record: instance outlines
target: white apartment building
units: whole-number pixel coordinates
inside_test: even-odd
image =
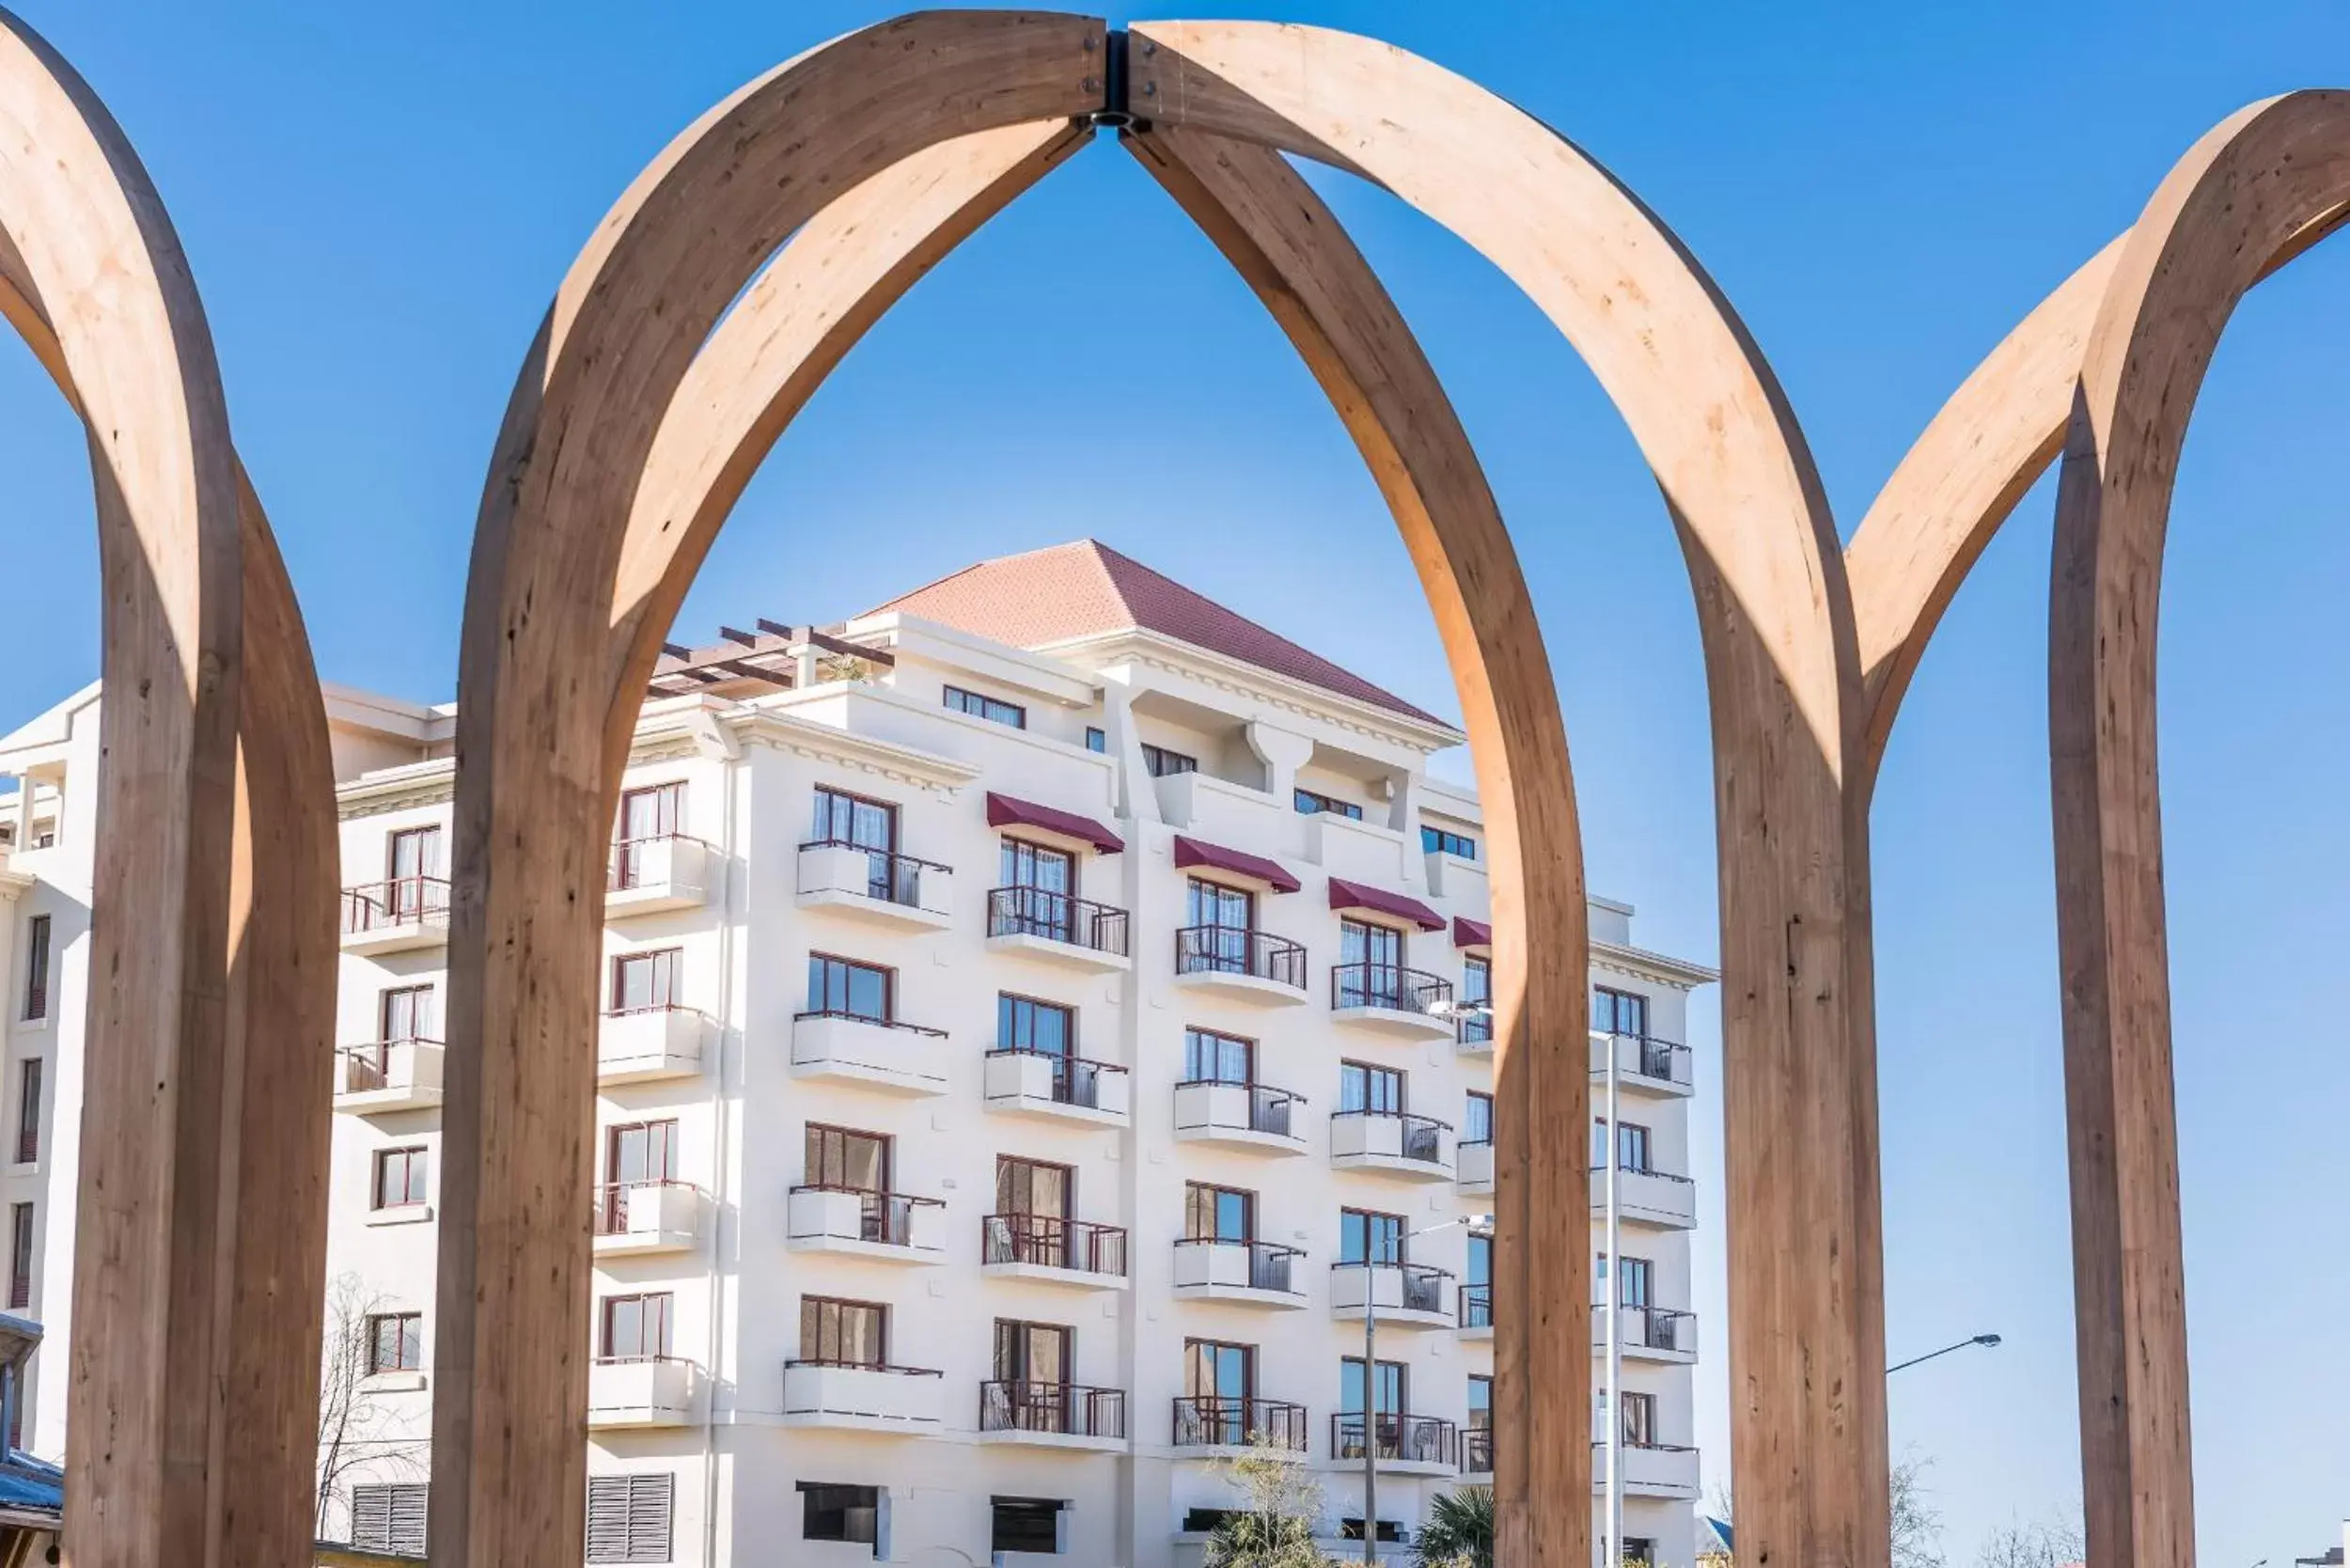
[[[1475,794],[1427,775],[1460,730],[1089,541],[979,564],[822,634],[774,626],[665,660],[639,723],[616,833],[600,1002],[594,1294],[588,1561],[694,1565],[1035,1562],[1190,1568],[1235,1492],[1219,1460],[1268,1445],[1315,1473],[1331,1549],[1360,1551],[1364,1445],[1376,1450],[1378,1530],[1398,1560],[1434,1496],[1491,1473],[1490,1259],[1512,1242],[1463,1223],[1491,1207],[1493,1119],[1485,845]],[[332,1425],[330,1534],[416,1548],[428,1470],[453,711],[331,690],[344,866],[328,1310],[360,1360]],[[99,692],[94,686],[0,741],[1,911],[11,1303],[67,1337]],[[1615,1143],[1622,1162],[1626,1531],[1656,1563],[1691,1568],[1700,1479],[1692,1423],[1687,996],[1712,971],[1633,946],[1628,906],[1593,900],[1594,1077],[1615,1053],[1623,1092]],[[31,1376],[25,1447],[62,1455],[65,1380],[55,1359]],[[1378,1309],[1376,1366],[1361,1364],[1366,1296]]]

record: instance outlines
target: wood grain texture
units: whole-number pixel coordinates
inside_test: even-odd
[[[2092,1568],[2185,1568],[2194,1558],[2189,1409],[2155,713],[2155,657],[2161,566],[2176,466],[2204,373],[2232,309],[2280,250],[2350,198],[2350,93],[2308,91],[2250,106],[2213,130],[2169,174],[2123,244],[2088,340],[2060,475],[2050,614],[2050,731],[2069,1123],[2084,1474]]]
[[[1197,131],[1167,128],[1131,139],[1128,146],[1249,281],[1317,378],[1381,486],[1420,576],[1454,673],[1486,812],[1496,943],[1496,1223],[1503,1241],[1495,1260],[1496,1486],[1509,1562],[1588,1564],[1590,1553],[1590,1235],[1589,1220],[1588,915],[1566,735],[1530,596],[1496,502],[1441,383],[1390,299],[1334,216],[1277,151]],[[1529,1498],[1560,1499],[1573,1506],[1529,1507]]]
[[[235,460],[199,304],[159,203],[118,129],[66,65],[14,18],[0,19],[0,307],[89,429],[106,591],[98,883],[93,919],[92,990],[70,1390],[68,1534],[73,1561],[301,1564],[309,1546],[325,1230],[326,1094],[333,1011],[335,825],[324,715],[297,608],[258,502]],[[231,720],[225,780],[210,774],[222,716]],[[216,635],[219,615],[240,619],[237,637]]]
[[[1888,1550],[1882,1305],[1865,814],[1844,797],[1845,759],[1858,738],[1858,663],[1838,539],[1803,438],[1765,362],[1718,292],[1667,228],[1573,145],[1481,88],[1389,46],[1317,29],[1253,24],[1141,24],[1133,29],[1131,104],[1157,126],[1208,131],[1357,170],[1455,232],[1510,275],[1574,344],[1633,431],[1679,527],[1700,607],[1714,728],[1721,879],[1733,1443],[1744,1548],[1772,1562],[1880,1561]],[[1509,1496],[1517,1477],[1503,1476],[1510,1564],[1564,1561],[1570,1514],[1588,1509],[1584,1497]]]
[[[435,1360],[433,1550],[441,1564],[576,1564],[582,1555],[588,1330],[587,1204],[594,1082],[593,986],[608,831],[635,709],[618,694],[642,691],[667,626],[622,614],[614,594],[633,504],[665,415],[718,318],[790,236],[846,192],[943,141],[1010,126],[1084,117],[1102,102],[1103,25],[1087,18],[978,11],[914,15],[836,39],[747,86],[679,137],[615,206],[565,281],[513,395],[485,494],[469,586],[461,664],[443,1200]]]

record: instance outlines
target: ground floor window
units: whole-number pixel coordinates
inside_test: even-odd
[[[991,1552],[1056,1553],[1063,1551],[1060,1519],[1064,1505],[1062,1500],[997,1497],[993,1499]]]
[[[846,1485],[802,1482],[797,1484],[803,1499],[803,1540],[878,1544],[881,1505],[880,1489],[872,1486]]]
[[[591,1476],[588,1482],[588,1563],[666,1563],[672,1560],[673,1472]]]
[[[352,1544],[362,1549],[422,1557],[427,1551],[428,1484],[420,1483],[358,1484],[352,1489]]]

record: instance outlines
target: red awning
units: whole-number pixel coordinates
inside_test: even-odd
[[[1203,867],[1258,880],[1276,892],[1296,892],[1302,887],[1299,880],[1273,860],[1178,835],[1174,839],[1174,863],[1178,868]]]
[[[1334,877],[1329,882],[1330,906],[1339,910],[1367,910],[1411,921],[1426,931],[1442,931],[1447,924],[1444,918],[1423,903],[1405,896]]]
[[[1472,920],[1463,917],[1456,917],[1452,923],[1452,938],[1456,948],[1486,947],[1492,946],[1492,927],[1488,924]]]
[[[986,795],[987,821],[991,827],[1026,827],[1086,843],[1104,855],[1122,852],[1123,840],[1097,821],[1074,813],[992,792]]]

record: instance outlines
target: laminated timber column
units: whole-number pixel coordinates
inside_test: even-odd
[[[106,598],[92,991],[71,1334],[66,1541],[74,1561],[115,1564],[307,1563],[313,1521],[320,1295],[323,1285],[328,1072],[333,1006],[335,832],[325,721],[299,614],[262,511],[234,457],[201,308],[162,207],[118,127],[70,68],[17,20],[0,11],[0,307],[89,429]]]
[[[1705,646],[1714,729],[1721,897],[1733,1436],[1743,1535],[1759,1561],[1873,1565],[1888,1552],[1882,1300],[1865,808],[1847,802],[1842,780],[1857,738],[1858,666],[1839,542],[1800,431],[1759,351],[1680,243],[1603,170],[1554,133],[1480,88],[1389,46],[1317,29],[1250,24],[1147,24],[1131,33],[1128,106],[1151,124],[1254,142],[1363,174],[1451,229],[1511,276],[1575,346],[1622,415],[1659,480],[1689,563]],[[1588,1482],[1562,1494],[1509,1463],[1498,1478],[1504,1562],[1580,1568]],[[1500,1445],[1588,1429],[1572,1388],[1498,1388]],[[1581,1312],[1589,1296],[1561,1304],[1555,1273],[1539,1279],[1505,1272],[1497,1280],[1501,1313]],[[1508,1158],[1498,1173],[1504,1217],[1521,1203],[1582,1204],[1587,1183],[1517,1198]],[[1528,1131],[1535,1139],[1585,1135],[1546,1121]],[[1499,1114],[1535,1117],[1545,1107],[1504,1103]],[[1587,1453],[1557,1472],[1588,1474]]]

